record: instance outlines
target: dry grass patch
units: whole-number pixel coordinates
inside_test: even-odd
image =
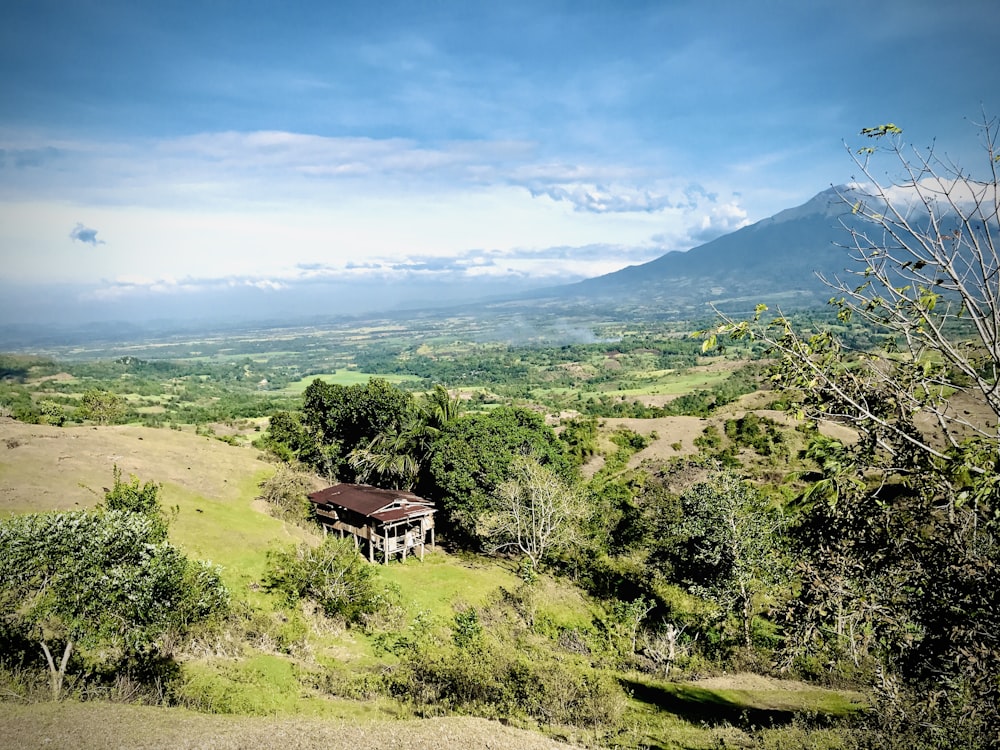
[[[118,465],[125,476],[133,474],[144,480],[165,484],[164,505],[173,504],[169,486],[174,485],[191,494],[224,501],[237,500],[247,492],[246,484],[271,469],[255,449],[235,447],[211,438],[173,430],[138,426],[62,427],[26,424],[9,419],[0,419],[0,514],[7,514],[92,507],[103,499],[103,488],[111,484],[113,466]]]
[[[650,438],[654,432],[658,435],[647,447],[633,455],[628,462],[629,469],[637,467],[647,460],[661,461],[680,455],[693,455],[698,452],[693,442],[695,438],[699,437],[707,425],[713,424],[721,428],[722,421],[718,419],[708,419],[690,416],[676,416],[650,419],[622,418],[609,418],[601,420],[607,430],[625,428]],[[674,447],[678,442],[681,446],[680,451]]]

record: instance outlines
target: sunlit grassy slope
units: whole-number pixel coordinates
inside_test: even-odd
[[[288,385],[284,392],[297,395],[302,393],[316,378],[325,382],[348,386],[349,385],[366,384],[370,378],[380,378],[396,384],[410,380],[420,380],[416,376],[389,374],[384,375],[357,371],[352,369],[339,369],[333,372],[310,375]]]

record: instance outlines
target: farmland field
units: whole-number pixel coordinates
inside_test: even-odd
[[[367,372],[363,372],[353,369],[342,368],[330,373],[320,373],[306,376],[284,388],[283,391],[292,394],[298,395],[304,392],[308,385],[316,379],[345,386],[363,384],[373,377],[382,378],[393,384],[398,384],[410,381],[419,381],[418,377],[411,375],[383,374]]]

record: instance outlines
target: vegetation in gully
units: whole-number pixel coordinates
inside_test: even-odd
[[[846,193],[845,237],[858,278],[834,281],[830,311],[786,314],[766,306],[704,322],[590,321],[588,343],[561,342],[540,316],[531,338],[502,342],[473,319],[358,322],[194,340],[54,351],[48,356],[5,355],[0,362],[2,416],[53,434],[144,424],[143,442],[173,430],[231,451],[268,457],[266,469],[230,481],[250,483],[238,500],[219,502],[115,471],[95,508],[7,516],[0,525],[2,690],[11,701],[107,697],[234,714],[433,717],[460,714],[502,719],[579,743],[626,747],[993,748],[1000,740],[1000,602],[997,588],[1000,451],[996,124],[982,127],[991,178],[980,182],[929,152],[909,152],[892,125],[864,131],[869,140],[855,156],[868,185]],[[425,559],[371,566],[348,540],[323,535],[309,515],[306,493],[337,480],[412,491],[436,503],[440,549]],[[879,183],[871,159],[897,157],[902,188]],[[10,433],[8,455],[26,440]]]

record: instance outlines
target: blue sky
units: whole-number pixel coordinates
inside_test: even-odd
[[[973,121],[985,111],[996,114],[1000,75],[995,37],[1000,8],[994,0],[890,0],[868,5],[820,0],[569,2],[170,2],[37,0],[8,4],[0,31],[0,246],[4,282],[21,286],[64,284],[99,305],[126,298],[183,300],[236,288],[275,292],[306,284],[449,283],[542,283],[597,275],[695,245],[791,206],[854,176],[842,141],[857,142],[859,128],[893,120],[916,145],[932,142],[970,164],[977,157]]]

